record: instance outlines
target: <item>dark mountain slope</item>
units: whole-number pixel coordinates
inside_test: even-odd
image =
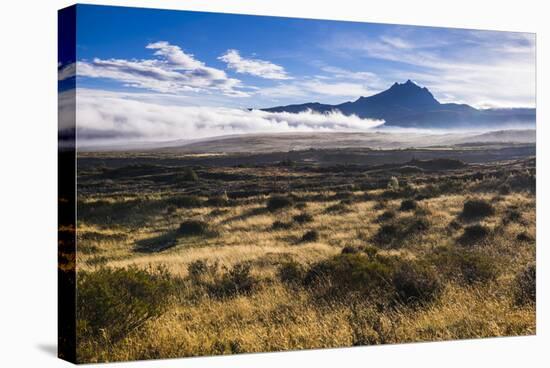
[[[431,92],[425,87],[421,87],[409,80],[403,84],[395,83],[387,90],[368,97],[361,97],[354,101],[335,105],[315,103],[308,103],[268,108],[262,111],[275,112],[290,112],[295,113],[310,110],[321,113],[337,110],[346,115],[356,115],[362,118],[383,119],[387,126],[438,128],[454,128],[464,126],[491,126],[521,124],[535,124],[535,109],[526,108],[496,109],[478,110],[466,104],[446,103],[441,103],[435,99]]]

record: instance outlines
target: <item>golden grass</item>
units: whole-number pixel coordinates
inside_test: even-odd
[[[182,300],[173,304],[165,314],[112,346],[94,345],[80,347],[87,361],[111,361],[234,353],[306,349],[349,346],[360,344],[396,343],[535,334],[535,311],[533,307],[515,307],[509,294],[510,283],[519,269],[535,260],[535,246],[515,241],[516,234],[525,231],[535,237],[534,196],[513,193],[496,202],[493,194],[479,194],[495,206],[497,214],[480,221],[494,231],[491,242],[481,251],[493,257],[503,271],[495,285],[467,287],[448,284],[442,296],[435,302],[422,308],[406,308],[381,314],[374,311],[373,306],[358,300],[339,302],[313,302],[305,289],[288,289],[276,279],[275,270],[282,259],[291,258],[303,264],[309,264],[339,253],[342,247],[368,245],[379,226],[375,219],[386,209],[375,209],[376,201],[355,202],[348,206],[351,211],[336,215],[326,212],[326,208],[340,201],[309,202],[303,211],[294,209],[273,214],[262,210],[263,204],[254,203],[225,208],[223,214],[211,215],[212,208],[178,209],[174,214],[156,217],[147,227],[127,229],[121,227],[110,228],[79,222],[78,234],[95,233],[109,235],[124,234],[124,240],[82,241],[83,246],[92,244],[97,249],[92,253],[78,253],[77,270],[90,270],[95,267],[88,261],[98,256],[106,257],[105,264],[112,267],[163,265],[175,276],[186,277],[189,263],[201,259],[228,267],[243,261],[252,261],[254,274],[268,281],[257,293],[221,300],[206,297],[194,302]],[[439,245],[454,245],[462,230],[449,231],[448,226],[460,213],[468,195],[447,195],[422,201],[420,206],[429,212],[430,229],[426,234],[410,237],[402,249],[384,252],[413,258],[421,256]],[[160,253],[140,253],[133,250],[136,242],[156,236],[176,228],[181,221],[188,218],[202,218],[218,230],[219,235],[211,238],[198,237],[179,239],[176,246]],[[270,227],[275,220],[292,221],[292,216],[304,211],[313,216],[314,222],[294,226],[289,230],[276,231]],[[525,224],[512,223],[502,226],[503,212],[511,205],[520,207]],[[315,229],[320,235],[318,242],[298,243],[304,231]],[[389,200],[385,208],[398,210],[401,200]],[[398,218],[410,215],[397,211]]]

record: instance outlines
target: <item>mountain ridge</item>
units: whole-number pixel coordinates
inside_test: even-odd
[[[260,110],[270,112],[287,112],[296,113],[309,110],[320,113],[326,113],[332,111],[338,111],[345,115],[354,115],[366,119],[383,119],[386,126],[433,128],[439,128],[477,126],[493,126],[503,124],[535,124],[536,110],[532,108],[511,108],[477,109],[467,104],[451,103],[440,103],[426,87],[421,87],[409,79],[403,83],[395,83],[388,89],[368,97],[361,96],[355,100],[334,105],[311,102],[266,108]]]

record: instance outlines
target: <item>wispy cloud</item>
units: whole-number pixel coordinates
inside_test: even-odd
[[[361,57],[389,62],[385,67],[385,76],[397,80],[414,79],[430,88],[438,98],[445,102],[464,102],[478,107],[487,105],[504,106],[535,106],[535,40],[533,34],[501,32],[433,30],[429,33],[411,32],[399,32],[399,36],[392,33],[377,37],[340,35],[330,43],[330,47],[350,52]]]
[[[248,74],[267,79],[273,79],[278,80],[291,79],[283,67],[268,61],[257,59],[244,58],[240,54],[238,50],[231,49],[217,59],[227,63],[227,68],[235,70],[237,73]]]
[[[207,66],[192,55],[183,51],[180,47],[164,41],[160,41],[146,45],[147,49],[155,50],[154,55],[159,57],[155,59],[133,60],[119,59],[105,59],[95,58],[91,61],[78,61],[77,66],[78,76],[111,79],[121,82],[130,87],[141,88],[163,93],[188,92],[214,92],[235,97],[243,97],[248,96],[247,92],[242,90],[242,84],[240,80],[228,77],[224,71]]]
[[[80,145],[93,145],[112,144],[118,142],[145,142],[184,139],[193,139],[232,134],[257,133],[355,131],[366,131],[382,124],[380,120],[361,119],[355,116],[345,116],[339,113],[319,114],[308,111],[296,114],[288,113],[272,113],[256,110],[246,110],[227,108],[199,107],[186,107],[156,102],[154,95],[146,101],[141,95],[134,99],[133,94],[83,89],[77,91],[77,132]]]

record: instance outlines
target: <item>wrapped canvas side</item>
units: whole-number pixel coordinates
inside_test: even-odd
[[[76,141],[75,112],[76,80],[75,76],[76,46],[76,5],[58,11],[58,357],[71,362],[76,362],[76,320],[75,316],[76,300],[76,168]]]

